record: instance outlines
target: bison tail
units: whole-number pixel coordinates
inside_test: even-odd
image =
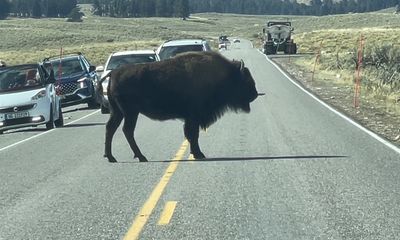
[[[99,80],[97,85],[96,87],[97,99],[99,103],[102,103],[103,95],[103,88],[102,84],[105,80],[106,79],[110,76],[111,72],[108,73],[108,74],[103,77]]]

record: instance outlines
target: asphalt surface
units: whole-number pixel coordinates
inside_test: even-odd
[[[256,49],[252,48],[250,42],[243,40],[222,53],[229,58],[243,59],[253,74],[259,92],[266,93],[251,104],[252,110],[250,114],[227,113],[215,124],[200,134],[200,146],[208,158],[200,161],[190,159],[183,135],[183,121],[156,122],[141,116],[137,124],[136,137],[139,146],[148,159],[149,163],[139,163],[133,156],[120,128],[114,137],[113,150],[118,163],[109,163],[102,157],[105,127],[108,116],[80,105],[63,109],[66,124],[64,128],[47,131],[42,127],[13,130],[0,135],[0,239],[153,239],[400,239],[400,150],[388,145],[326,107],[294,84],[277,69]],[[160,225],[160,216],[167,217],[169,213],[166,222]],[[175,202],[175,208],[165,207],[168,202]]]

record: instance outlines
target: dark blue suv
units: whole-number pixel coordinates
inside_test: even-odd
[[[56,80],[56,90],[61,99],[62,106],[67,106],[84,103],[87,103],[89,108],[97,108],[100,106],[97,101],[95,89],[98,82],[98,76],[96,72],[96,67],[91,65],[85,56],[80,53],[75,54],[71,54],[56,58],[51,58],[49,59],[53,66]]]

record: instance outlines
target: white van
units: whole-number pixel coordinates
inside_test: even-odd
[[[60,99],[57,95],[54,85],[55,81],[54,74],[50,67],[45,67],[42,63],[28,64],[5,67],[0,67],[0,135],[6,130],[30,126],[34,126],[44,124],[46,125],[46,129],[50,129],[63,126],[63,117],[60,103]]]

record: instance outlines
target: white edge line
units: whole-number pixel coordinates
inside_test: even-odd
[[[45,134],[49,133],[57,129],[55,128],[33,136],[26,139],[20,141],[7,146],[0,149],[0,152],[6,150],[10,148],[28,141],[41,136]],[[96,110],[98,111],[93,112],[78,119],[73,121],[66,124],[65,124],[66,126],[74,123],[84,119],[95,114],[99,112],[101,110]]]
[[[258,50],[259,53],[265,56],[266,59],[277,69],[288,79],[296,86],[299,88],[318,102],[327,108],[331,111],[338,115],[349,122],[353,125],[355,126],[380,142],[385,145],[399,154],[400,154],[400,148],[399,148],[390,142],[375,133],[361,125],[342,113],[338,111],[326,103],[321,100],[317,97],[308,91],[294,80],[285,72],[274,62],[270,59],[263,53]]]

